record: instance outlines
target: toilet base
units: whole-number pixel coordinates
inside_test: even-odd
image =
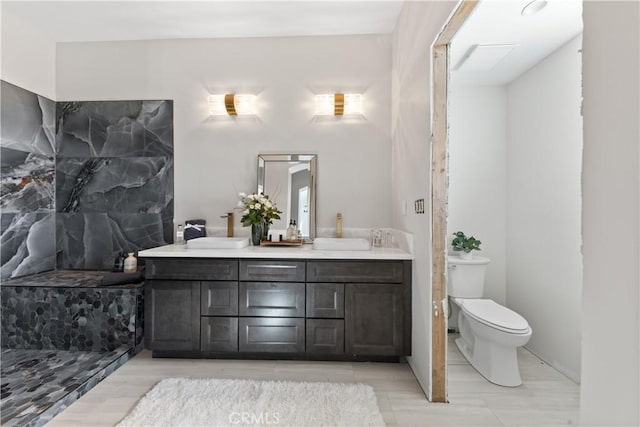
[[[522,381],[520,376],[517,358],[517,348],[508,348],[500,346],[488,344],[481,340],[475,339],[472,345],[462,337],[455,339],[456,345],[467,361],[485,378],[492,383],[502,386],[509,387],[516,387],[521,385]]]

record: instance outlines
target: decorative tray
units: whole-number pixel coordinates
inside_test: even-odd
[[[297,239],[295,240],[290,240],[274,241],[262,240],[261,242],[261,246],[279,246],[283,247],[300,246],[303,244],[303,239]]]

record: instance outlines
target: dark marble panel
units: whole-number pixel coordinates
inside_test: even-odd
[[[0,207],[4,213],[15,212],[45,212],[54,210],[54,189],[55,167],[53,158],[33,153],[5,148],[0,148],[1,157],[0,182]]]
[[[57,158],[56,177],[56,201],[57,211],[66,213],[85,212],[160,213],[173,203],[173,159],[168,157],[133,157],[129,158]]]
[[[4,349],[1,354],[2,359],[1,376],[1,393],[2,399],[0,404],[1,422],[3,426],[39,427],[44,425],[131,358],[133,349],[123,347],[111,352],[74,352],[55,350],[26,350]]]
[[[0,255],[1,261],[0,278],[18,277],[55,269],[55,226],[54,213],[1,213],[0,218]]]
[[[108,270],[112,268],[114,259],[120,251],[131,252],[164,245],[168,243],[165,236],[170,234],[173,226],[171,220],[166,220],[162,213],[77,213],[73,214],[63,213],[56,214],[57,226],[57,249],[58,257],[57,262],[58,268],[67,269],[77,269]]]
[[[1,80],[0,85],[0,147],[39,154],[53,158],[55,151],[56,103],[51,100]]]
[[[80,102],[58,102],[57,108],[58,132],[56,136],[57,152],[59,157],[169,157],[173,155],[173,101],[102,101]]]
[[[111,351],[122,346],[133,348],[138,344],[137,327],[142,328],[142,319],[137,319],[139,304],[143,303],[143,288],[55,288],[15,286],[4,286],[0,289],[2,314],[2,323],[1,328],[2,346],[8,348],[85,351]]]

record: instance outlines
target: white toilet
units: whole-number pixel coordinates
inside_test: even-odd
[[[460,336],[455,342],[462,354],[478,372],[491,382],[503,386],[514,387],[522,384],[517,359],[517,348],[526,344],[530,339],[532,331],[527,321],[517,313],[489,299],[483,299],[486,268],[490,261],[488,258],[475,256],[472,260],[464,260],[458,257],[448,257],[448,293],[452,302],[460,308],[457,318]]]

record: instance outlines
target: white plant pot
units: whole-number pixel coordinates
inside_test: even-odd
[[[469,252],[461,251],[459,253],[459,257],[462,259],[467,260],[471,260],[473,257],[473,252]]]

